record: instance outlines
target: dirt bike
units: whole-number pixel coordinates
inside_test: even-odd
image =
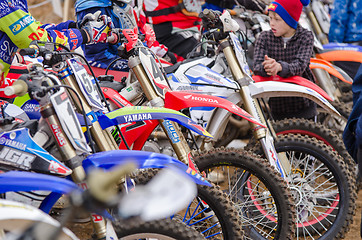
[[[113,167],[123,163],[131,158],[135,160],[138,168],[162,168],[168,165],[172,165],[188,173],[197,183],[209,185],[202,177],[180,162],[170,157],[154,153],[127,151],[111,151],[89,155],[91,151],[86,141],[68,96],[55,73],[44,72],[39,66],[33,66],[29,75],[22,75],[18,81],[4,91],[10,95],[14,94],[21,95],[29,91],[30,97],[39,101],[42,117],[39,122],[35,121],[27,121],[21,124],[12,122],[11,120],[3,122],[1,138],[1,166],[7,169],[20,169],[64,176],[70,175],[75,183],[86,189],[87,185],[84,180],[90,170],[96,168],[106,171]],[[101,215],[94,213],[90,216],[95,228],[96,238],[102,239],[111,236],[115,237],[113,227]],[[61,195],[58,191],[47,196],[41,205],[43,211],[48,212]],[[49,153],[45,148],[49,150],[53,149],[55,144],[57,148],[61,159],[69,168]],[[52,147],[44,146],[51,143]]]
[[[53,194],[58,194],[66,196],[69,202],[67,208],[58,221],[54,219],[40,209],[18,202],[0,199],[0,228],[8,233],[1,238],[6,240],[15,239],[79,239],[68,229],[63,225],[73,219],[75,212],[97,212],[105,218],[109,218],[120,227],[116,227],[119,237],[130,238],[136,234],[144,237],[167,236],[173,239],[188,239],[192,238],[205,239],[202,235],[195,230],[179,222],[167,220],[157,220],[168,216],[173,211],[154,214],[153,208],[158,207],[157,201],[167,205],[167,197],[160,196],[159,191],[167,191],[170,200],[178,194],[171,189],[162,189],[166,181],[177,182],[185,191],[179,191],[184,195],[188,188],[196,195],[196,187],[190,178],[177,172],[164,172],[153,180],[152,184],[143,189],[135,189],[132,193],[121,196],[110,189],[115,187],[119,179],[132,172],[135,168],[135,164],[129,162],[106,173],[99,171],[91,171],[87,181],[89,189],[84,191],[71,181],[57,177],[36,173],[16,171],[12,171],[0,174],[0,191],[3,195],[13,191],[21,191],[44,190],[49,191]],[[117,216],[111,216],[103,210],[107,208],[113,208]],[[142,198],[155,199],[155,201],[145,204]],[[177,202],[174,206],[172,200],[169,210],[174,207],[179,208]],[[184,204],[188,204],[191,199],[186,197]],[[138,204],[138,210],[134,211],[134,204]],[[173,229],[167,228],[168,223]]]
[[[251,127],[255,139],[260,139],[263,149],[258,152],[265,155],[270,162],[274,162],[274,166],[282,167],[289,185],[293,189],[297,186],[305,186],[294,192],[301,201],[296,203],[298,216],[297,225],[298,229],[296,237],[300,239],[310,236],[319,237],[328,239],[337,235],[343,235],[350,222],[350,216],[354,211],[354,205],[353,201],[344,206],[340,206],[336,209],[337,199],[342,199],[342,195],[348,199],[355,197],[355,188],[353,178],[343,160],[334,153],[327,147],[313,139],[290,135],[279,137],[274,142],[271,133],[255,126]],[[216,41],[224,55],[233,77],[239,86],[238,92],[226,94],[228,99],[235,103],[242,102],[246,110],[261,121],[266,123],[264,114],[260,106],[260,100],[254,99],[253,96],[272,96],[272,89],[277,83],[272,83],[258,86],[263,86],[264,90],[269,87],[271,91],[262,92],[260,88],[257,95],[253,86],[260,83],[253,83],[239,40],[233,32],[238,27],[226,12],[219,17],[217,13],[204,12],[203,20],[206,31],[205,35],[208,41]],[[331,191],[323,191],[315,195],[315,203],[309,202],[303,193],[309,192],[306,188],[321,186],[308,180],[314,174],[313,180],[319,179],[325,183],[329,182],[324,180],[327,176],[323,172],[315,173],[311,164],[311,159],[318,162],[318,166],[332,174],[334,179],[338,179],[342,176],[349,175],[337,184],[334,180],[324,186],[330,190],[329,185],[340,186]],[[213,86],[219,94],[221,88],[233,90],[231,81],[220,84],[220,78],[205,76],[206,80],[197,78],[202,74],[203,66],[199,66],[198,70],[190,69],[188,79],[184,78],[180,82],[194,82],[191,86],[199,92],[203,85],[208,85],[210,91]],[[216,126],[216,121],[212,124],[208,124],[207,130],[218,140],[222,137],[224,127],[220,127],[220,122]],[[173,68],[189,69],[190,65],[184,64]],[[211,147],[214,143],[200,140],[207,147]],[[330,217],[332,212],[342,214],[338,217]],[[303,172],[309,172],[312,174],[298,174],[299,170]],[[276,154],[276,152],[285,153],[284,157]],[[347,184],[351,191],[344,191]],[[324,213],[318,210],[323,205]],[[277,157],[281,164],[275,163]],[[282,96],[288,95],[286,90]],[[308,179],[300,181],[304,176]],[[347,203],[339,200],[339,204]],[[283,94],[280,89],[277,94]],[[211,80],[216,79],[218,84]],[[321,200],[326,197],[330,200]],[[344,169],[337,174],[339,169]],[[344,214],[339,210],[344,209]],[[308,97],[307,93],[302,97]],[[278,88],[283,90],[288,88]]]
[[[218,64],[219,60],[215,60],[215,65],[212,58],[199,57],[194,59],[189,59],[183,63],[179,63],[174,66],[164,68],[168,75],[172,89],[176,91],[181,91],[211,94],[215,96],[226,98],[238,91],[239,87],[235,81],[226,78],[218,73],[221,67]],[[251,93],[253,96],[262,97],[295,95],[293,96],[306,96],[311,95],[310,99],[317,102],[328,115],[336,115],[338,119],[339,115],[333,114],[336,110],[327,102],[332,100],[328,94],[315,84],[307,80],[297,76],[285,79],[283,79],[277,76],[266,78],[258,76],[253,76],[253,80],[257,82],[254,88],[254,83],[250,83],[253,92],[257,87],[260,91]],[[275,130],[277,134],[298,133],[316,138],[331,146],[348,162],[352,169],[355,165],[344,147],[341,139],[329,129],[321,124],[306,120],[301,121],[292,119],[280,122],[274,120],[271,124],[276,126]],[[226,127],[227,135],[222,138],[216,134],[216,146],[225,146],[240,135],[239,131],[235,131],[233,127],[237,127],[241,131],[246,128],[243,122],[231,116],[230,125]],[[190,116],[204,127],[209,123],[214,110],[213,108],[191,108],[190,112]],[[283,82],[296,84],[297,86],[283,84]],[[212,66],[212,69],[205,66]],[[227,67],[226,65],[221,68]],[[267,81],[273,81],[268,83]]]

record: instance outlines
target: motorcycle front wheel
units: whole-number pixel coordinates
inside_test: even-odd
[[[203,152],[193,154],[195,161],[201,172],[205,174],[206,179],[218,185],[229,197],[234,202],[236,209],[237,207],[246,239],[260,240],[265,239],[291,239],[294,234],[294,220],[295,211],[291,194],[287,187],[286,183],[275,169],[271,167],[267,161],[250,152],[233,149],[219,148]]]
[[[201,185],[197,185],[198,194],[196,198],[191,202],[187,208],[173,215],[171,218],[177,221],[181,221],[190,226],[191,226],[204,235],[206,239],[225,240],[242,240],[244,235],[241,225],[237,210],[227,196],[215,185],[213,183],[211,187]],[[146,169],[140,171],[137,175],[133,177],[136,184],[145,184],[152,179],[152,177],[156,175],[159,169]]]

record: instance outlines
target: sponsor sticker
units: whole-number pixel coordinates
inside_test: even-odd
[[[27,168],[31,168],[31,163],[34,161],[35,157],[36,156],[20,151],[16,150],[12,148],[6,147],[5,147],[1,150],[0,155],[0,159],[2,159],[6,161],[11,162],[16,164]]]
[[[137,121],[148,120],[152,119],[152,117],[150,113],[144,113],[140,114],[126,115],[125,114],[124,118],[126,122],[132,122]]]
[[[66,141],[61,131],[59,126],[55,124],[51,124],[51,128],[56,138],[59,145],[60,146],[62,147],[63,146],[66,144]]]
[[[192,95],[188,95],[184,96],[185,99],[189,99],[202,102],[207,102],[220,104],[219,103],[216,99],[214,99],[206,97],[202,97],[196,96],[196,97]]]
[[[162,123],[166,129],[167,132],[172,142],[172,143],[176,143],[180,142],[180,138],[176,130],[171,121],[167,120],[166,120]]]
[[[9,28],[14,35],[17,35],[19,33],[31,24],[35,22],[35,20],[31,15],[27,15],[21,18],[17,21],[9,26]]]

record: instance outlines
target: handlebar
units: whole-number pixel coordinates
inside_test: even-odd
[[[30,74],[23,74],[19,77],[17,81],[14,82],[12,86],[9,86],[4,89],[4,94],[8,96],[14,95],[21,96],[26,95],[24,94],[29,93],[29,97],[37,101],[41,100],[48,92],[53,91],[55,86],[59,85],[59,81],[57,77],[52,73],[46,72],[36,64],[33,64],[30,68]]]
[[[36,58],[40,56],[43,57],[43,65],[53,66],[54,65],[64,60],[64,55],[67,54],[71,54],[69,49],[65,46],[61,44],[57,43],[49,42],[37,41],[33,41],[29,46],[28,48],[21,49],[18,53],[22,56],[29,56],[33,58]],[[66,51],[66,53],[58,50],[52,50],[56,48],[60,47]],[[39,43],[45,45],[43,46],[39,45]]]

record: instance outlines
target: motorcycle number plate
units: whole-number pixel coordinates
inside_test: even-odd
[[[325,34],[327,34],[329,33],[330,25],[330,18],[323,5],[320,1],[312,1],[311,4],[313,12],[319,23],[320,27]]]
[[[73,59],[68,59],[67,61],[72,70],[78,84],[89,105],[91,106],[94,111],[104,110],[104,106],[102,104],[99,93],[96,86],[95,79],[87,73],[86,69],[83,66],[80,61],[76,58],[71,58]]]
[[[64,132],[78,153],[90,152],[90,149],[87,143],[81,128],[81,126],[71,103],[67,94],[63,88],[62,88],[50,97],[50,100],[54,108],[60,122],[62,128]],[[52,130],[57,135],[59,129],[55,126]]]
[[[251,72],[249,67],[246,61],[244,49],[242,47],[238,38],[235,34],[231,33],[229,33],[231,41],[232,41],[234,47],[234,51],[236,55],[238,61],[244,73],[250,76],[251,76]]]
[[[168,83],[162,73],[154,58],[154,56],[147,50],[143,48],[140,48],[139,55],[141,63],[145,70],[149,79],[159,96],[163,97],[164,96],[164,92],[166,89],[170,89]]]

